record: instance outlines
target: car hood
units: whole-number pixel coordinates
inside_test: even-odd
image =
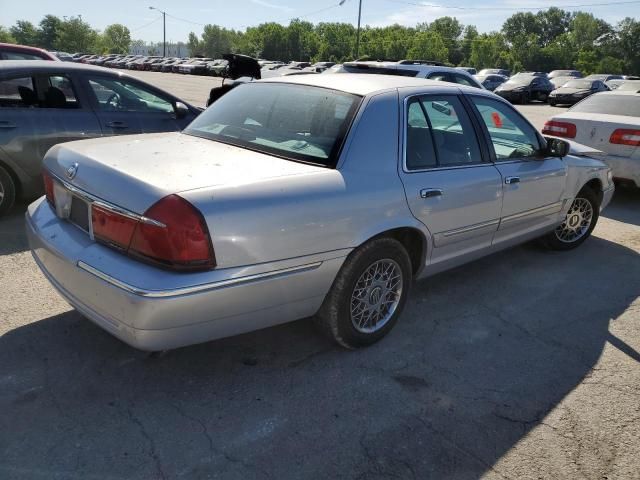
[[[137,213],[142,214],[155,202],[166,195],[210,187],[214,191],[216,186],[235,187],[265,181],[278,177],[326,172],[326,168],[287,160],[210,140],[176,132],[112,137],[72,142],[58,145],[49,150],[44,161],[45,167],[55,175],[76,187],[97,197]],[[70,181],[65,173],[73,164],[77,164],[77,174]]]
[[[574,94],[589,93],[589,89],[583,89],[567,87],[561,87],[556,89],[551,93],[565,95],[571,94]]]
[[[522,84],[518,84],[510,85],[502,84],[495,90],[498,91],[510,91],[520,89],[525,89],[529,87],[529,85]]]

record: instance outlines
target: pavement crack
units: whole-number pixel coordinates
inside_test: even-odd
[[[165,480],[166,476],[164,471],[159,457],[156,451],[155,443],[153,439],[149,434],[141,421],[132,412],[131,408],[127,408],[126,412],[130,421],[134,423],[138,428],[141,434],[146,440],[149,446],[149,455],[153,461],[156,468],[157,473],[161,479]]]

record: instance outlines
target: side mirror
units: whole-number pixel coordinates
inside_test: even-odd
[[[562,139],[546,137],[547,145],[545,157],[558,157],[562,158],[568,155],[570,150],[570,144]]]
[[[174,108],[175,114],[177,119],[181,119],[186,117],[187,116],[189,112],[189,108],[183,103],[179,101],[175,103]]]

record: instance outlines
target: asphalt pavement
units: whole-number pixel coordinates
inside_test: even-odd
[[[23,231],[24,202],[0,222],[0,479],[282,479],[286,478],[403,479],[622,479],[640,478],[640,190],[620,190],[602,215],[592,237],[576,251],[548,252],[530,243],[491,256],[415,284],[403,316],[389,336],[371,348],[346,352],[319,335],[307,320],[152,356],[133,350],[82,317],[62,300],[40,273],[30,255]],[[203,104],[214,78],[147,73],[143,76],[196,104]],[[520,107],[538,127],[555,109],[540,105]]]

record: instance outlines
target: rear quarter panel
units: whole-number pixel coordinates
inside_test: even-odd
[[[254,264],[335,251],[343,255],[377,234],[396,227],[412,226],[426,233],[426,228],[411,215],[397,171],[398,151],[398,93],[394,91],[365,99],[355,119],[340,156],[337,167],[308,174],[277,178],[246,184],[201,189],[180,193],[203,212],[211,232],[217,263],[221,268]]]

